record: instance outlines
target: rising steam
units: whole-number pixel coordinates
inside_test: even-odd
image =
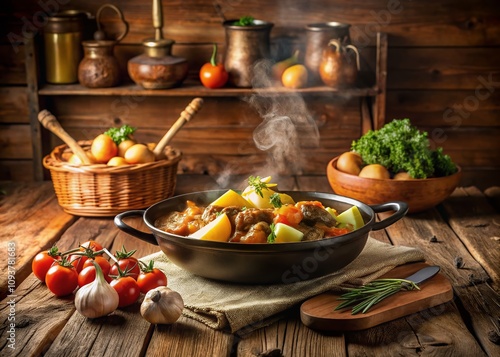
[[[269,74],[272,63],[266,59],[256,64],[253,75],[253,88],[257,92],[246,100],[256,109],[264,121],[254,130],[253,137],[256,146],[259,150],[266,151],[269,155],[267,171],[271,173],[302,174],[305,157],[303,147],[314,147],[319,145],[319,132],[316,124],[309,112],[302,96],[298,92],[278,93],[269,90],[277,85]]]

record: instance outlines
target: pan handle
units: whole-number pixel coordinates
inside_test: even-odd
[[[123,221],[123,218],[130,217],[138,217],[136,216],[143,217],[145,210],[130,210],[132,211],[127,211],[119,214],[114,217],[114,222],[117,227],[124,232],[153,245],[158,245],[158,242],[153,234],[140,231],[130,226]]]
[[[396,211],[392,215],[380,221],[373,224],[372,230],[379,230],[387,227],[396,222],[405,216],[408,211],[408,204],[404,202],[400,201],[391,202],[375,205],[370,205],[374,212],[376,213],[390,211]]]

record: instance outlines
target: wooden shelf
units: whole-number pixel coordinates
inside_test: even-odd
[[[376,59],[375,68],[367,68],[365,72],[360,72],[358,83],[354,88],[333,88],[325,86],[314,86],[295,90],[279,86],[264,88],[246,88],[226,87],[218,89],[209,89],[202,86],[198,78],[194,76],[189,77],[181,86],[175,88],[155,90],[148,90],[129,81],[117,87],[107,88],[87,88],[79,84],[59,85],[45,83],[41,80],[39,55],[35,37],[26,39],[25,44],[25,56],[27,76],[30,125],[33,144],[33,156],[35,180],[40,181],[47,177],[46,172],[42,164],[43,157],[51,150],[50,143],[50,138],[47,131],[42,130],[37,116],[42,106],[52,106],[57,111],[53,114],[58,115],[57,110],[64,111],[62,107],[58,108],[59,102],[80,102],[86,104],[93,101],[98,102],[102,105],[107,102],[112,102],[118,97],[144,98],[148,97],[161,99],[168,98],[194,97],[209,98],[226,98],[229,105],[234,111],[241,108],[238,99],[257,94],[268,97],[277,96],[292,96],[298,94],[314,101],[316,96],[325,102],[338,98],[354,98],[353,105],[359,105],[359,114],[361,119],[360,134],[381,127],[385,119],[385,109],[387,58],[388,45],[387,40],[387,34],[377,33]],[[155,108],[149,115],[156,115],[158,108],[162,101],[153,100],[150,105]],[[95,120],[99,120],[100,114],[89,114]],[[113,114],[113,119],[122,119],[117,112]],[[219,130],[230,130],[231,127],[219,126]],[[220,110],[216,104],[212,103],[212,110]],[[233,117],[231,125],[238,126]],[[331,110],[325,103],[324,110]],[[93,98],[86,102],[85,97]],[[326,115],[319,120],[328,119]],[[188,169],[197,170],[194,166]],[[207,159],[213,159],[208,154]],[[170,98],[170,102],[176,102]],[[106,110],[112,110],[113,106]]]
[[[234,88],[230,87],[215,89],[210,89],[206,88],[194,81],[186,81],[179,87],[167,89],[148,90],[134,84],[128,84],[116,87],[108,88],[87,88],[78,84],[58,85],[46,84],[41,87],[39,91],[39,95],[44,96],[60,95],[105,96],[139,95],[148,96],[191,96],[214,97],[234,97],[250,95],[257,92],[260,94],[267,94],[271,95],[276,94],[282,95],[290,93],[299,93],[305,95],[333,95],[357,97],[374,96],[379,93],[378,87],[354,88],[348,88],[340,89],[323,86],[310,87],[296,90],[280,87],[255,89],[251,88]]]

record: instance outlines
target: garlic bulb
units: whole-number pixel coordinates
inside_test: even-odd
[[[96,277],[93,282],[83,286],[76,292],[75,299],[75,306],[77,311],[84,316],[90,318],[95,318],[105,316],[116,310],[118,308],[119,298],[118,294],[115,289],[108,284],[105,279],[102,271],[100,267],[97,263],[93,262],[96,270]]]
[[[141,315],[149,322],[153,324],[171,324],[177,321],[183,313],[184,303],[180,294],[166,287],[162,286],[151,290],[146,294],[140,309]]]

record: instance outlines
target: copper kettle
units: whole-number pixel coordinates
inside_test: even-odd
[[[331,39],[324,50],[322,56],[319,68],[319,74],[324,84],[331,87],[347,87],[355,85],[360,67],[360,61],[358,49],[353,45],[342,45],[338,39]]]
[[[114,55],[114,46],[126,36],[128,32],[128,24],[119,8],[111,4],[104,4],[98,10],[96,14],[97,30],[94,34],[94,40],[90,41],[83,41],[82,44],[84,51],[84,57],[81,61],[78,68],[78,79],[81,85],[90,88],[100,88],[113,87],[119,84],[121,73],[118,61]],[[109,8],[117,13],[124,28],[123,32],[116,39],[111,39],[107,38],[106,34],[102,29],[100,17],[104,9]]]

